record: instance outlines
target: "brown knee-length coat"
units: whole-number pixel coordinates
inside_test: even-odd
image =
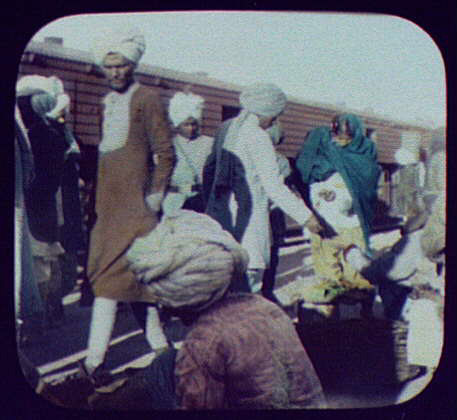
[[[95,208],[97,217],[90,239],[88,267],[88,274],[95,296],[129,302],[134,301],[155,302],[154,297],[148,293],[146,288],[137,282],[129,268],[125,254],[136,237],[144,235],[154,228],[158,222],[157,215],[148,208],[144,198],[147,193],[164,191],[171,175],[174,159],[174,152],[169,128],[169,124],[158,94],[151,89],[140,85],[133,94],[130,102],[128,138],[122,147],[102,154],[99,159],[97,179],[96,202]],[[148,172],[148,156],[151,150],[154,155],[155,164],[152,174]]]

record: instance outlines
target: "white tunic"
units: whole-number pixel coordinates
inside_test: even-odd
[[[99,150],[102,154],[119,148],[125,145],[125,143],[128,137],[130,108],[131,99],[134,93],[140,86],[138,83],[133,83],[126,92],[122,93],[112,91],[104,98],[103,102],[105,106],[103,124],[103,135],[102,140],[99,146]]]
[[[178,134],[173,140],[177,161],[170,182],[171,185],[179,188],[180,192],[169,192],[166,196],[162,204],[162,209],[166,215],[172,215],[181,208],[187,198],[194,196],[197,192],[191,190],[192,186],[198,184],[202,185],[203,169],[207,159],[212,150],[214,139],[208,136],[202,135],[195,139],[191,140],[187,139]]]
[[[312,214],[301,200],[288,189],[284,183],[284,178],[280,174],[275,151],[270,138],[266,131],[260,128],[258,118],[255,114],[250,114],[240,128],[238,134],[232,137],[228,137],[223,147],[237,156],[243,165],[246,173],[246,179],[252,198],[252,213],[241,243],[249,255],[249,268],[264,268],[269,265],[271,241],[269,231],[269,199],[288,215],[303,226]],[[230,210],[234,219],[236,218],[237,206],[232,192]]]
[[[177,158],[177,163],[172,176],[171,183],[177,186],[187,183],[195,184],[195,175],[198,179],[198,183],[202,183],[203,168],[208,157],[212,150],[214,138],[208,136],[202,135],[195,139],[190,140],[178,134],[173,141]]]

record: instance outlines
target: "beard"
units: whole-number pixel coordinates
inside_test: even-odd
[[[111,79],[109,80],[109,84],[110,88],[120,93],[126,92],[133,82],[133,79],[129,78],[127,79]]]

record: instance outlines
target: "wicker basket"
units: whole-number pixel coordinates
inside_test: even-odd
[[[403,322],[377,319],[364,320],[359,318],[349,320],[327,320],[323,322],[317,322],[301,323],[296,325],[297,331],[310,357],[323,384],[340,384],[365,385],[398,384],[408,379],[410,375],[410,368],[407,362],[406,346],[407,330],[407,324]]]

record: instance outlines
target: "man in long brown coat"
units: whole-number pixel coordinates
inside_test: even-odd
[[[104,99],[102,138],[99,148],[99,156],[95,207],[97,218],[90,239],[88,267],[88,275],[95,297],[88,346],[88,355],[84,363],[80,365],[81,371],[95,382],[101,377],[102,366],[114,324],[117,302],[154,302],[154,298],[135,279],[128,266],[125,254],[136,237],[144,235],[153,229],[158,223],[158,212],[173,166],[174,153],[169,131],[169,125],[158,93],[136,82],[132,76],[145,48],[144,37],[135,31],[128,30],[107,37],[96,45],[94,53],[96,63],[101,66],[111,89]],[[148,308],[146,320],[146,337],[154,351],[167,346],[167,341],[160,327],[157,310],[153,306]],[[148,160],[152,153],[153,168],[152,175],[148,169]]]

